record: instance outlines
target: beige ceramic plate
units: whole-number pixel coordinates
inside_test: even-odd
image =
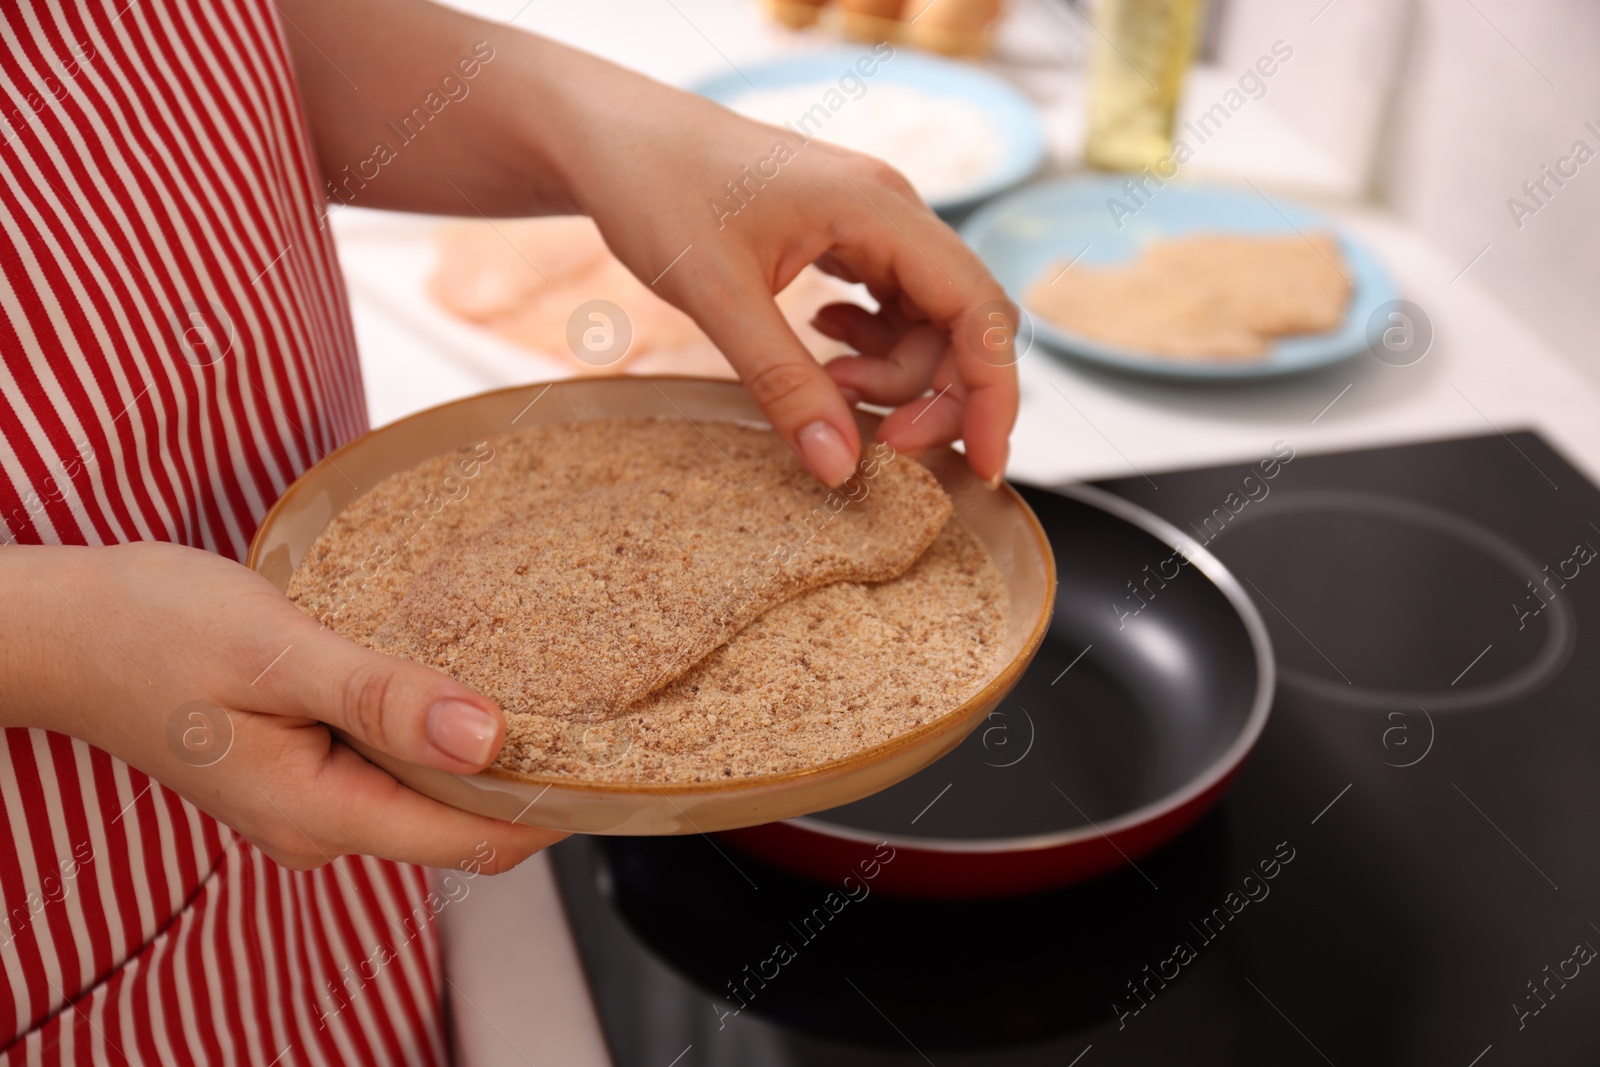
[[[1005,579],[1010,599],[1008,631],[994,675],[954,712],[851,757],[793,772],[706,783],[599,782],[494,769],[468,777],[406,763],[351,741],[352,747],[417,791],[461,809],[553,829],[597,834],[660,835],[726,830],[808,814],[853,801],[906,778],[954,748],[1008,693],[1039,647],[1053,609],[1055,566],[1044,532],[1028,506],[1007,486],[991,491],[972,474],[959,454],[941,448],[922,458],[954,500],[956,510],[989,551]],[[760,411],[737,383],[697,379],[632,377],[565,381],[492,391],[431,409],[371,432],[324,458],[295,482],[267,514],[252,543],[247,563],[282,590],[317,536],[351,502],[384,479],[438,455],[494,435],[534,425],[616,418],[660,416],[766,425]]]

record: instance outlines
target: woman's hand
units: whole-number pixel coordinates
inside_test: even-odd
[[[849,403],[861,400],[894,408],[878,435],[904,451],[963,439],[971,467],[986,480],[1001,477],[1019,401],[1010,333],[993,325],[1016,314],[1001,288],[957,235],[928,209],[901,175],[879,160],[741,117],[715,104],[598,63],[579,103],[568,105],[581,136],[565,155],[567,179],[582,210],[594,217],[612,250],[643,282],[692,316],[724,353],[772,422],[819,478],[835,486],[852,472],[861,449]],[[772,298],[812,262],[849,282],[864,282],[881,309],[875,314],[853,304],[832,304],[814,322],[819,330],[859,352],[819,367],[781,316]]]
[[[490,700],[436,671],[378,654],[322,628],[257,574],[208,552],[165,544],[143,543],[104,548],[12,547],[0,553],[0,582],[13,606],[0,617],[0,699],[6,725],[37,726],[80,737],[137,767],[242,834],[280,864],[304,870],[356,852],[446,868],[482,861],[484,843],[494,850],[485,872],[505,870],[565,835],[464,813],[417,794],[331,737],[330,725],[401,759],[461,773],[477,772],[495,757],[505,737],[500,711]]]
[[[692,316],[723,352],[775,426],[821,480],[836,485],[852,471],[861,445],[849,405],[861,399],[894,408],[878,435],[906,451],[963,438],[973,470],[990,481],[1002,474],[1019,398],[1011,340],[1018,312],[974,254],[925,206],[901,176],[878,160],[740,117],[720,106],[542,38],[419,0],[281,0],[323,172],[340,182],[339,199],[360,205],[488,217],[584,212],[594,217],[612,250],[645,284]],[[860,353],[819,367],[779,314],[772,298],[812,261],[844,279],[864,282],[882,308],[876,315],[848,304],[826,308],[815,325]],[[431,92],[439,110],[414,143],[397,139],[393,118],[413,111]],[[376,177],[355,183],[345,176],[370,162],[379,144],[393,149]],[[859,63],[891,62],[890,55],[862,46]]]

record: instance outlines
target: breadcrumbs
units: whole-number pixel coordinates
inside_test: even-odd
[[[690,424],[685,420],[599,420],[533,429],[490,439],[392,477],[345,509],[319,537],[291,580],[289,595],[304,609],[357,642],[442,669],[495,698],[507,713],[508,739],[497,764],[507,769],[601,780],[698,781],[772,773],[827,762],[877,744],[954,709],[983,681],[1005,634],[1006,596],[1000,575],[927,470],[884,446],[871,446],[854,479],[832,494],[814,481],[774,434],[729,423]]]

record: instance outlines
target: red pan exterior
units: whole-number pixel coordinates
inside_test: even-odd
[[[1047,837],[1026,839],[1030,847],[1006,848],[1004,841],[994,850],[942,849],[911,838],[888,838],[896,853],[890,862],[881,864],[872,888],[895,896],[928,899],[980,899],[1021,895],[1077,884],[1128,865],[1178,836],[1220,800],[1242,766],[1244,756],[1209,787],[1185,801],[1162,810],[1151,817],[1106,833],[1072,834],[1068,840],[1052,845]],[[792,874],[829,883],[861,868],[857,864],[874,856],[879,844],[834,834],[809,822],[776,822],[716,834],[741,850]]]

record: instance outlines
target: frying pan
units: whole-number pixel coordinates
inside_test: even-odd
[[[1059,576],[1055,612],[1040,652],[1012,692],[956,750],[907,780],[859,801],[806,817],[725,832],[721,838],[779,868],[833,883],[892,846],[893,860],[878,867],[873,890],[906,897],[969,899],[1024,894],[1083,881],[1136,862],[1190,826],[1223,795],[1266,725],[1275,683],[1273,654],[1262,619],[1233,576],[1215,557],[1167,522],[1120,498],[1085,485],[1046,490],[1017,485],[1047,531]]]

